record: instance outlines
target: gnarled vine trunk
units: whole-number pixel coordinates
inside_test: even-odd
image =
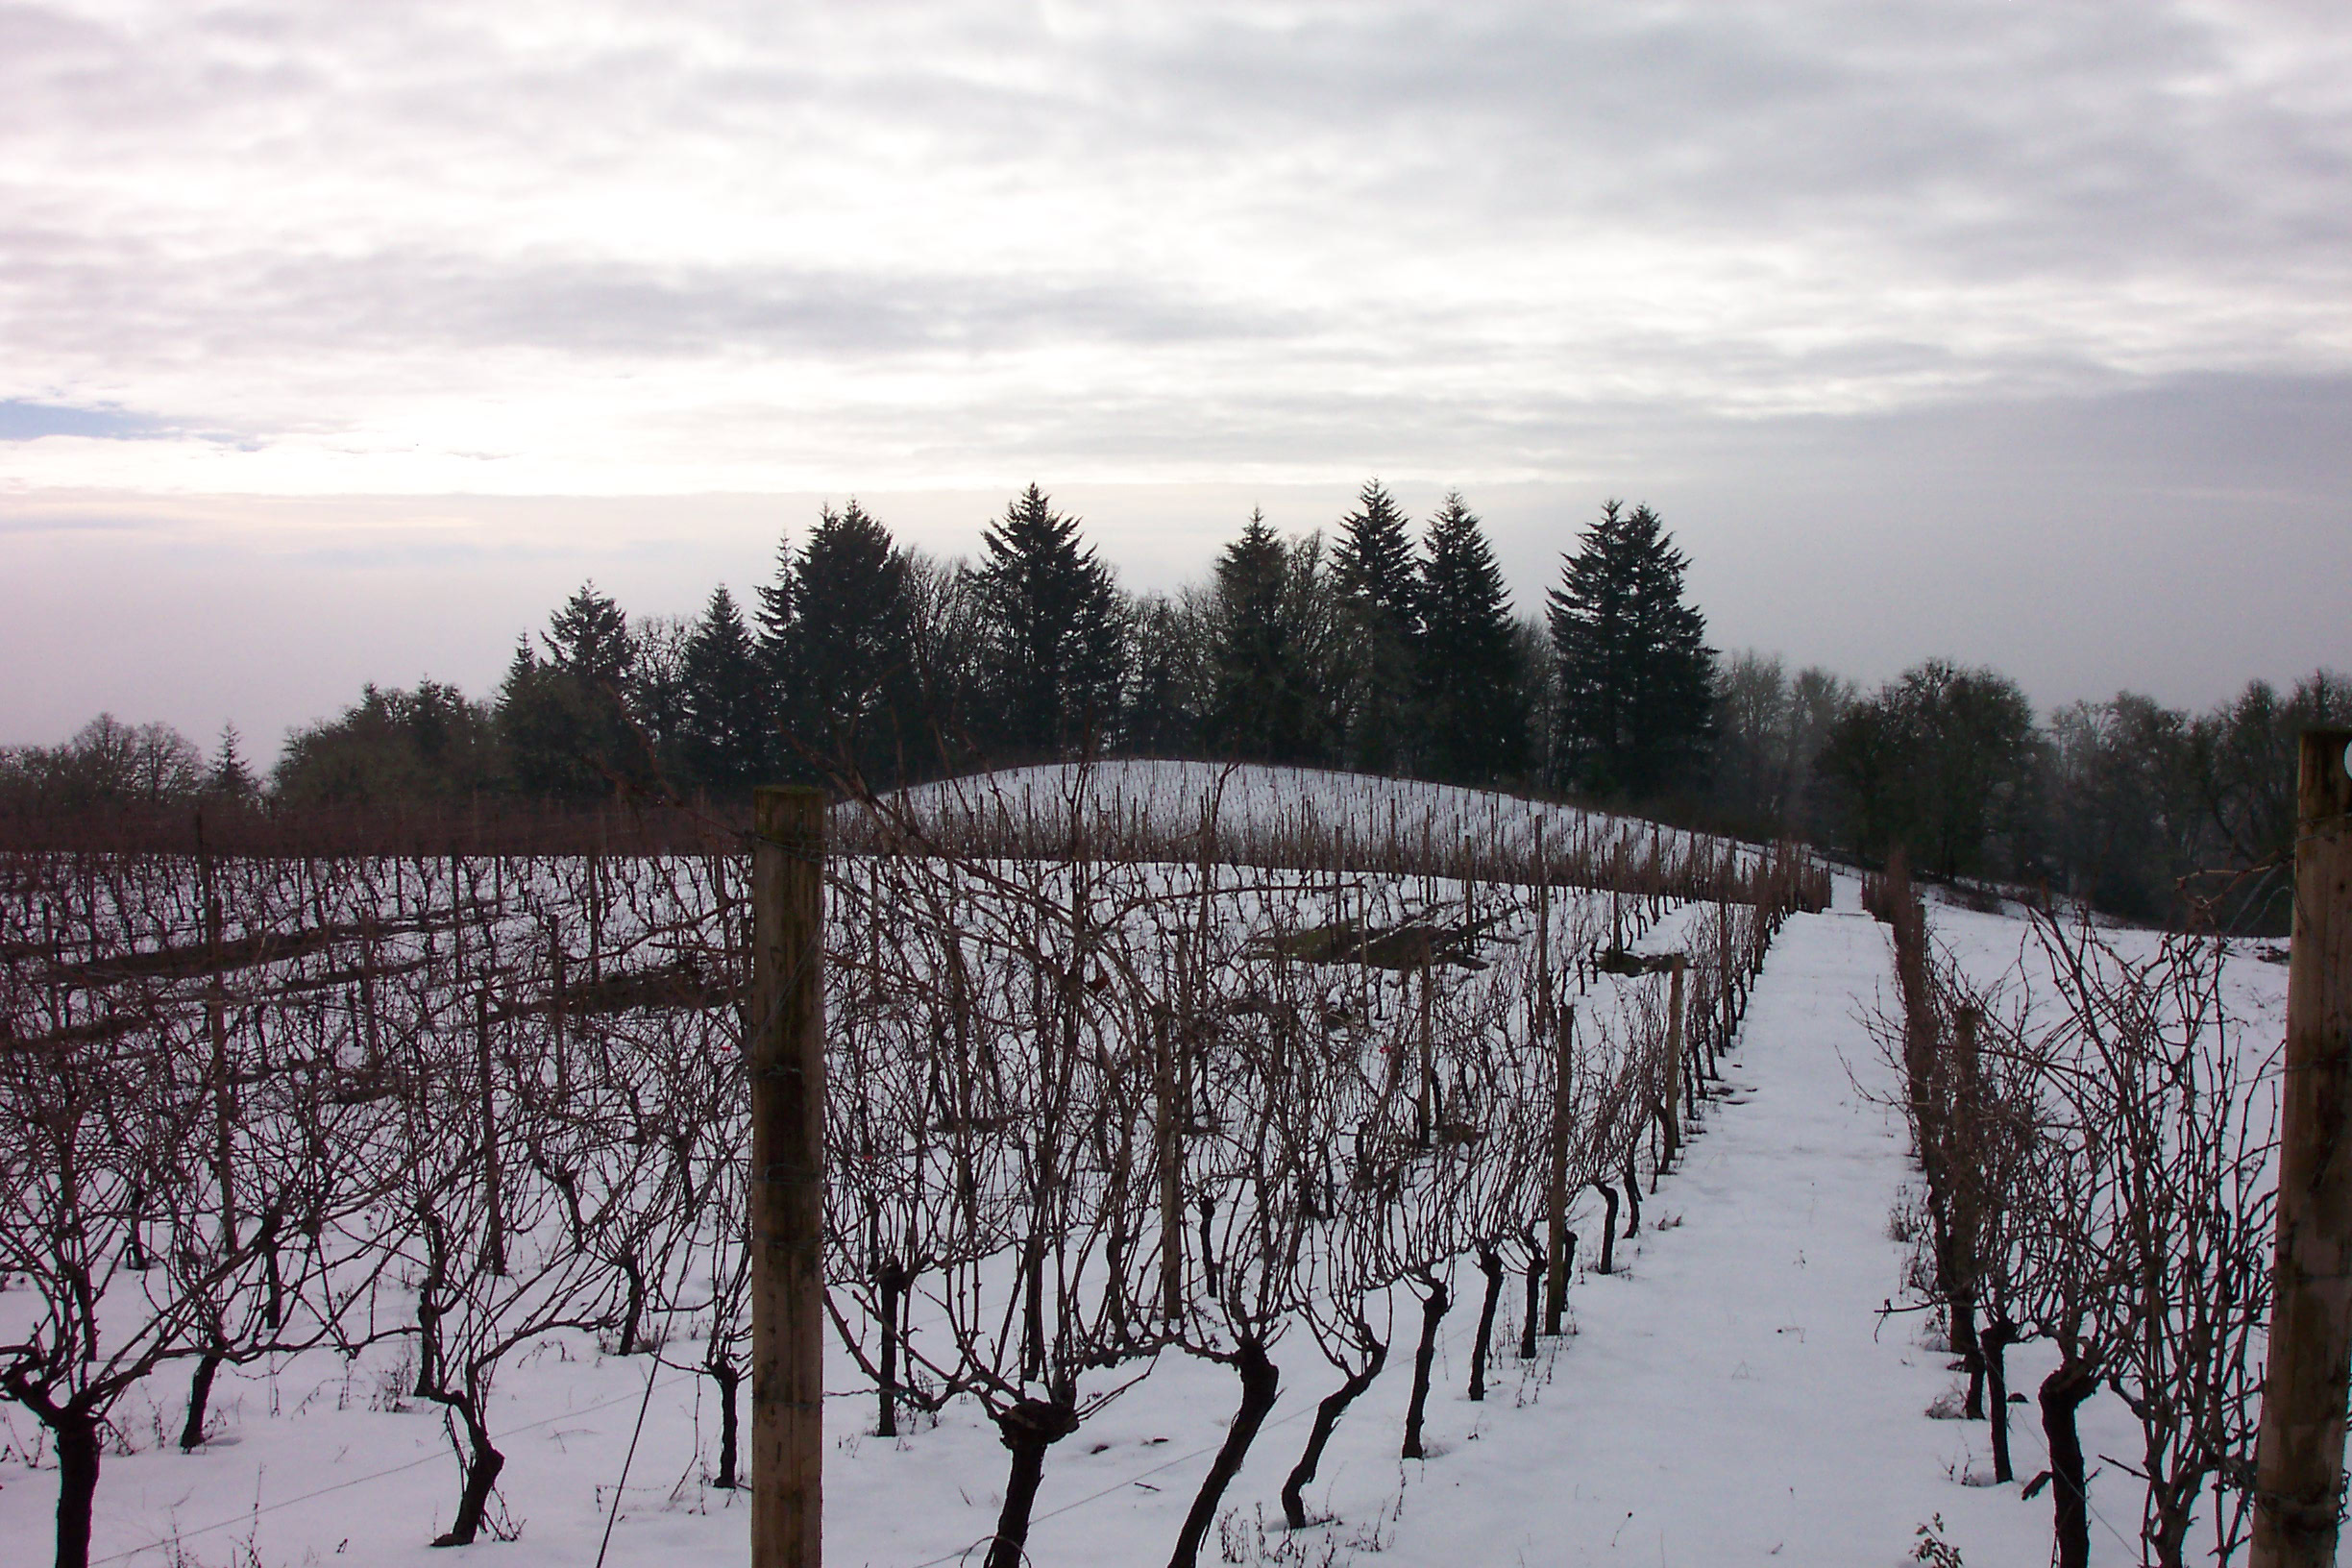
[[[1433,1274],[1426,1274],[1421,1278],[1426,1290],[1422,1303],[1422,1330],[1415,1355],[1413,1383],[1405,1424],[1402,1457],[1406,1458],[1425,1458],[1422,1433],[1439,1326],[1452,1302],[1444,1284]]]
[[[1318,1403],[1308,1444],[1285,1482],[1281,1494],[1287,1526],[1293,1530],[1305,1529],[1308,1523],[1303,1498],[1304,1488],[1315,1479],[1323,1452],[1347,1408],[1370,1386],[1384,1366],[1387,1344],[1360,1333],[1359,1344],[1367,1357],[1361,1368],[1347,1373],[1340,1386]]]
[[[1242,1386],[1242,1399],[1222,1445],[1189,1509],[1170,1561],[1170,1568],[1193,1568],[1220,1500],[1245,1459],[1247,1452],[1279,1396],[1279,1370],[1266,1356],[1263,1342],[1246,1337],[1236,1346],[1234,1363]]]
[[[2088,1568],[2090,1549],[2086,1465],[2077,1427],[2078,1408],[2096,1390],[2096,1378],[2078,1362],[2065,1361],[2043,1381],[2038,1393],[2043,1424],[2051,1462],[2050,1481],[2053,1503],[2053,1533],[2056,1568]]]
[[[998,1526],[986,1560],[987,1568],[1026,1568],[1025,1542],[1047,1452],[1052,1445],[1078,1429],[1074,1392],[1067,1397],[1023,1398],[994,1416],[1001,1439],[1012,1455],[1012,1462]]]
[[[1492,1241],[1482,1241],[1478,1246],[1479,1266],[1485,1282],[1481,1316],[1472,1353],[1468,1397],[1475,1402],[1482,1402],[1485,1396],[1485,1374],[1493,1330],[1506,1272],[1502,1258]]]

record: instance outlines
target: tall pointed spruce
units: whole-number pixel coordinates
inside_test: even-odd
[[[499,702],[499,723],[515,783],[526,795],[584,799],[642,788],[650,781],[651,761],[625,705],[625,693],[637,658],[637,643],[618,603],[587,581],[551,617],[544,640],[549,659],[537,659],[526,639],[510,666]]]
[[[748,789],[759,779],[769,749],[768,694],[758,648],[727,588],[716,587],[687,644],[684,660],[685,718],[680,747],[692,777],[707,787],[733,795]]]
[[[1335,576],[1352,628],[1350,718],[1346,759],[1350,766],[1371,772],[1401,772],[1413,762],[1415,669],[1422,623],[1413,549],[1403,509],[1376,478],[1360,490],[1358,510],[1342,520],[1333,556]]]
[[[1421,601],[1424,628],[1418,664],[1420,701],[1425,727],[1424,772],[1440,780],[1483,787],[1524,772],[1530,733],[1527,690],[1503,577],[1478,518],[1454,492],[1432,520],[1421,568]]]
[[[1123,610],[1111,569],[1078,542],[1078,519],[1056,512],[1041,488],[1032,483],[983,535],[983,560],[972,576],[980,609],[981,697],[987,737],[996,747],[1025,756],[1061,755],[1113,730],[1122,683]]]
[[[1683,600],[1683,575],[1689,563],[1646,503],[1628,511],[1612,500],[1584,533],[1576,555],[1566,557],[1561,585],[1547,597],[1559,680],[1556,772],[1563,783],[1599,794],[1638,798],[1695,783],[1703,761],[1709,731],[1714,651],[1704,645],[1704,617]]]
[[[1208,742],[1217,754],[1241,759],[1311,764],[1329,760],[1335,739],[1325,669],[1328,638],[1318,635],[1320,622],[1327,621],[1318,552],[1313,540],[1286,545],[1254,509],[1240,536],[1228,545],[1215,565],[1211,602],[1211,698],[1206,725]]]
[[[790,625],[783,636],[789,670],[787,720],[797,748],[832,767],[852,767],[871,785],[894,781],[902,745],[912,747],[919,715],[919,691],[913,678],[907,554],[894,544],[888,529],[851,499],[841,511],[825,508],[790,572]]]

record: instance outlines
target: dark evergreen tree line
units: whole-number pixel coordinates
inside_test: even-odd
[[[1754,836],[1792,833],[1874,865],[1899,844],[1925,874],[2041,883],[2135,919],[2174,918],[2184,876],[2274,858],[2291,835],[2294,736],[2304,724],[2352,721],[2352,687],[2323,671],[2283,695],[2259,680],[2206,715],[2189,715],[2130,692],[2037,719],[2016,684],[1997,673],[1930,660],[1867,695],[1833,674],[1749,651],[1719,659],[1684,586],[1688,560],[1650,506],[1607,501],[1575,542],[1539,617],[1515,615],[1481,520],[1458,493],[1418,525],[1376,479],[1330,532],[1286,537],[1254,512],[1219,553],[1207,579],[1171,595],[1129,596],[1072,517],[1032,484],[984,531],[977,560],[944,563],[903,546],[853,500],[779,545],[772,575],[745,601],[722,585],[692,619],[634,617],[587,582],[519,646],[495,699],[478,702],[429,679],[409,690],[371,687],[340,716],[292,732],[265,793],[291,805],[509,794],[550,799],[738,797],[760,780],[857,778],[878,788],[984,766],[1082,755],[1181,756],[1361,769],[1479,786],[1553,790]],[[63,747],[0,749],[0,804],[24,812],[261,796],[233,730],[211,763],[167,725],[127,726],[104,716]],[[2283,919],[2278,880],[2234,890],[2236,916],[2259,926]]]
[[[825,511],[796,549],[788,539],[747,613],[727,588],[716,588],[697,620],[631,619],[611,597],[585,583],[517,651],[486,723],[498,762],[442,781],[555,799],[739,795],[760,779],[856,777],[878,787],[979,766],[1085,755],[1199,756],[1373,769],[1481,785],[1540,783],[1554,651],[1532,646],[1517,622],[1479,518],[1451,495],[1416,540],[1402,507],[1375,481],[1328,548],[1319,533],[1286,540],[1255,514],[1218,558],[1209,583],[1171,596],[1129,597],[1071,517],[1033,484],[984,533],[977,561],[943,564],[902,547],[857,502]],[[424,756],[398,726],[358,723],[358,710],[298,734],[277,782],[286,798],[347,800],[416,793]]]

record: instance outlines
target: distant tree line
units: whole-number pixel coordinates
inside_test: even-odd
[[[551,800],[739,798],[757,781],[855,778],[877,789],[991,766],[1093,755],[1199,757],[1354,769],[1475,786],[1565,793],[1752,836],[1794,834],[1875,866],[1899,844],[1923,874],[2045,885],[2134,919],[2174,916],[2184,876],[2265,865],[2291,841],[2294,737],[2305,724],[2352,722],[2352,682],[2322,670],[2283,695],[2260,680],[2205,715],[2191,715],[2132,693],[2065,707],[2041,723],[2013,680],[1934,659],[1866,694],[1836,674],[1749,650],[1719,656],[1684,586],[1687,560],[1652,508],[1607,502],[1576,541],[1539,617],[1515,615],[1480,518],[1454,493],[1417,528],[1389,490],[1372,480],[1331,531],[1284,537],[1254,512],[1201,581],[1171,594],[1130,594],[1050,496],[1032,484],[984,532],[977,559],[943,561],[903,545],[853,500],[778,549],[773,572],[747,605],[719,586],[696,618],[636,617],[587,582],[519,646],[489,701],[429,679],[408,690],[370,687],[340,715],[292,731],[266,786],[250,772],[232,729],[209,760],[175,730],[100,718],[61,747],[0,749],[0,809],[30,812],[264,798],[288,807],[504,796]],[[2276,878],[2232,894],[2255,925],[2283,919]]]
[[[720,586],[693,620],[632,616],[593,583],[583,584],[515,654],[495,698],[478,703],[429,680],[411,692],[372,688],[339,717],[295,731],[273,776],[276,797],[287,803],[331,803],[502,791],[550,799],[741,795],[758,781],[852,776],[879,788],[980,767],[1092,755],[1202,756],[1399,772],[1473,785],[1604,787],[1617,752],[1604,743],[1549,766],[1563,716],[1557,648],[1573,646],[1581,601],[1555,610],[1553,633],[1517,621],[1478,516],[1452,495],[1419,532],[1384,486],[1370,483],[1335,536],[1282,537],[1256,514],[1219,555],[1208,582],[1169,595],[1131,595],[1047,494],[1031,485],[985,530],[976,560],[943,562],[903,546],[854,500],[779,548],[774,574],[747,605]],[[1689,610],[1685,711],[1704,726],[1707,658]],[[1663,776],[1662,765],[1624,772],[1637,786]]]
[[[178,808],[216,800],[242,804],[260,800],[264,790],[243,756],[241,737],[233,725],[224,727],[211,761],[187,736],[164,723],[132,725],[103,712],[65,742],[54,747],[0,747],[0,810],[28,815],[59,814],[96,808]]]
[[[2133,920],[2167,924],[2185,913],[2184,896],[2211,901],[2227,928],[2274,934],[2288,927],[2298,735],[2309,726],[2352,724],[2352,679],[2323,668],[2283,693],[2261,679],[2201,715],[2131,692],[2060,707],[2041,723],[2017,683],[1995,671],[1930,659],[1866,695],[1819,668],[1788,675],[1778,659],[1745,652],[1723,662],[1715,676],[1715,740],[1710,796],[1724,823],[1751,833],[1786,830],[1876,867],[1900,845],[1915,870],[1947,882],[1971,879],[2045,888]]]

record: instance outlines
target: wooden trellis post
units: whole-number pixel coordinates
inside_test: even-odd
[[[824,1113],[822,897],[826,797],[820,789],[762,788],[754,800],[752,1037],[747,1041],[751,1109],[750,1226],[753,1243],[751,1406],[752,1568],[818,1568],[821,1561],[822,1321],[821,1241]]]
[[[1547,1277],[1545,1298],[1545,1335],[1557,1335],[1562,1332],[1567,1282],[1567,1230],[1569,1140],[1571,1133],[1572,1073],[1575,1012],[1571,1007],[1560,1014],[1556,1042],[1556,1057],[1547,1209]]]
[[[1162,1317],[1169,1325],[1180,1324],[1185,1316],[1183,1204],[1182,1193],[1183,1130],[1178,1103],[1175,1032],[1171,1016],[1154,1018],[1155,1059],[1155,1132],[1160,1187]]]
[[[1671,957],[1670,988],[1663,1091],[1661,1098],[1662,1148],[1660,1166],[1671,1166],[1678,1154],[1680,1141],[1679,1100],[1682,1092],[1683,1019],[1685,1004],[1686,956],[1678,952]]]
[[[2352,1115],[2352,729],[2315,729],[2301,736],[2295,869],[2272,1316],[2257,1453],[2252,1568],[2327,1568],[2336,1562],[2346,1418],[2347,1375],[2352,1372],[2352,1162],[2341,1149]]]

